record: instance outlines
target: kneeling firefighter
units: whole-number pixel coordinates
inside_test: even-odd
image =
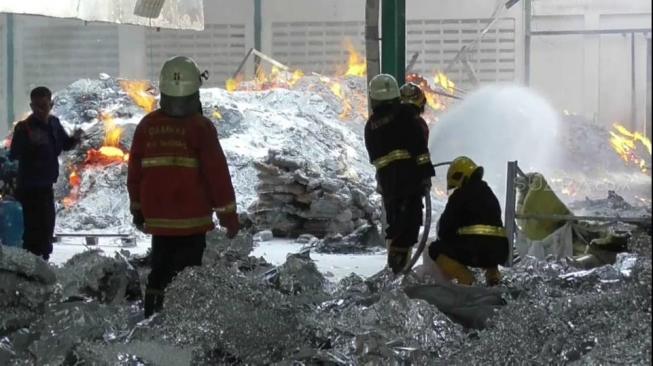
[[[371,80],[369,90],[372,113],[365,126],[365,141],[370,160],[377,170],[377,179],[383,198],[388,226],[386,230],[387,258],[390,269],[396,274],[403,270],[409,262],[411,248],[417,241],[420,227],[422,223],[422,196],[430,187],[430,179],[435,173],[431,163],[424,132],[419,120],[419,116],[408,104],[401,104],[399,87],[393,76],[381,73]]]
[[[226,159],[219,142],[216,129],[209,119],[202,116],[199,94],[202,78],[198,67],[192,59],[178,56],[166,61],[161,70],[159,87],[161,92],[160,108],[146,115],[137,126],[131,147],[128,174],[128,187],[134,224],[143,231],[152,234],[151,271],[148,278],[145,299],[145,316],[148,317],[162,308],[164,290],[176,274],[188,266],[200,266],[206,245],[206,233],[214,228],[213,213],[217,213],[221,225],[227,229],[227,236],[233,238],[240,229],[236,211],[235,196]]]
[[[450,166],[447,173],[447,190],[453,190],[438,223],[438,239],[429,246],[429,255],[446,277],[457,279],[460,284],[471,285],[474,281],[474,275],[466,266],[485,269],[486,282],[489,287],[498,284],[501,278],[498,265],[506,262],[509,252],[508,242],[501,218],[501,210],[498,200],[491,189],[483,179],[483,168],[477,165],[467,157],[462,156],[455,159]]]

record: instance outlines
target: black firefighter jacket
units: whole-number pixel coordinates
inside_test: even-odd
[[[506,262],[508,252],[508,240],[504,237],[481,235],[459,235],[458,230],[462,228],[477,225],[485,225],[499,227],[503,226],[499,201],[486,182],[482,180],[482,168],[479,168],[463,186],[455,190],[450,196],[444,211],[441,216],[438,225],[439,251],[468,265],[483,267],[488,267]]]
[[[377,179],[383,193],[384,199],[389,200],[413,196],[420,193],[422,181],[435,175],[434,169],[431,162],[424,130],[424,122],[414,110],[409,106],[399,104],[381,107],[371,115],[365,126],[365,141],[370,160],[377,170]]]

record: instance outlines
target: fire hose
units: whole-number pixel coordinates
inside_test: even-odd
[[[430,231],[431,221],[431,201],[430,190],[426,189],[424,193],[424,203],[425,209],[423,225],[424,229],[416,250],[407,266],[402,273],[406,274],[410,272],[415,264],[419,259],[422,253],[425,248],[428,237]],[[452,161],[443,162],[434,164],[433,163],[433,167],[436,168],[440,166],[450,165]]]

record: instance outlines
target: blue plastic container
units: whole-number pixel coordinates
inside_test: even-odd
[[[22,248],[23,240],[24,223],[23,222],[23,210],[20,203],[12,199],[2,199],[0,202],[0,241],[3,245]]]

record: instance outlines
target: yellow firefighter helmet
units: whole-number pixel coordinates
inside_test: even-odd
[[[465,156],[460,156],[453,160],[447,171],[447,188],[448,190],[460,188],[465,180],[469,178],[479,167],[474,161],[469,158]]]

